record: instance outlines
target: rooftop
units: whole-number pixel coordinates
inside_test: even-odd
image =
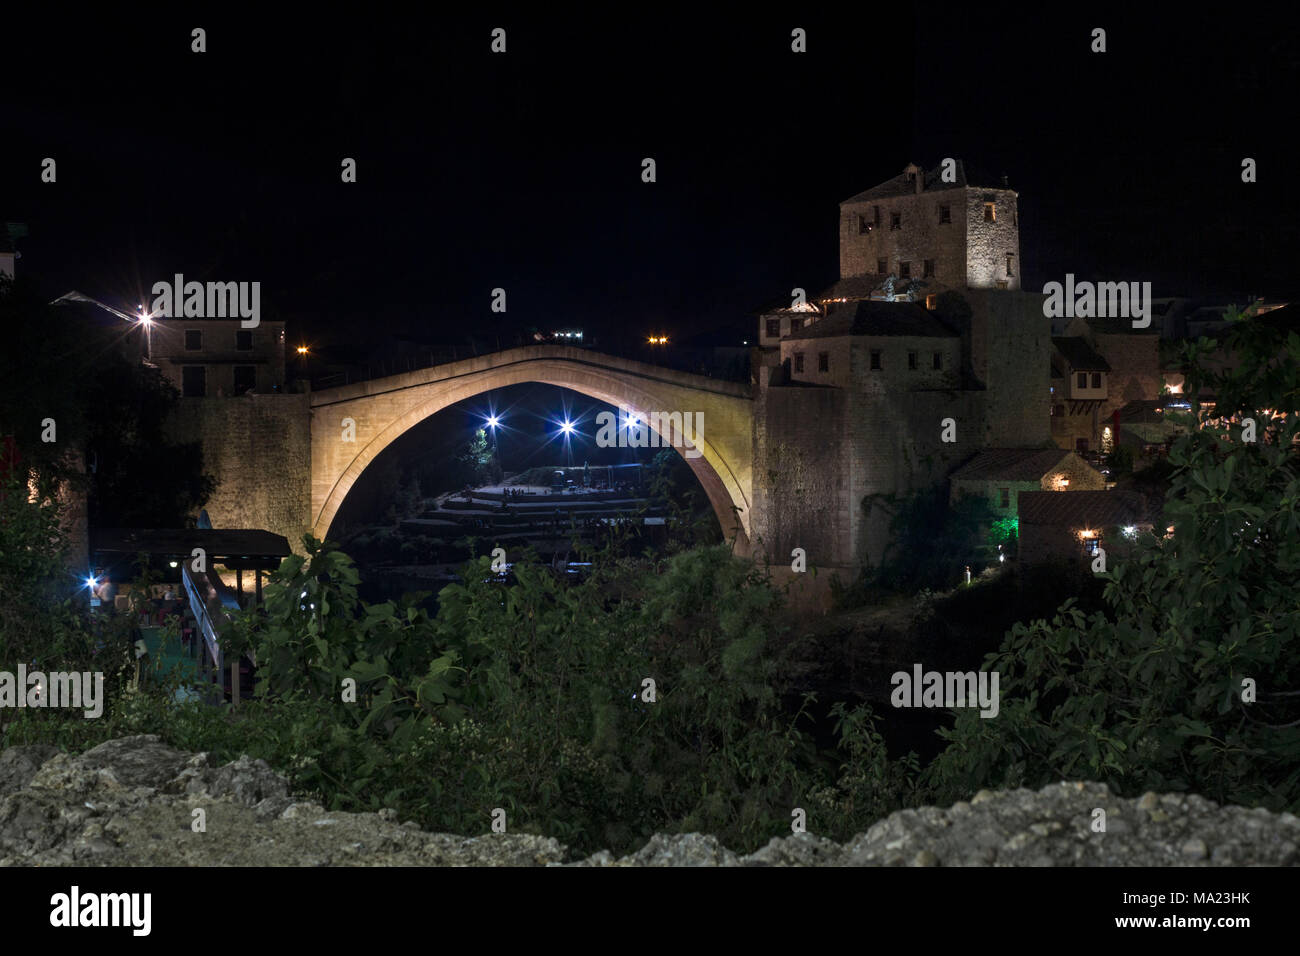
[[[958,338],[959,333],[951,329],[923,307],[913,303],[866,300],[848,304],[834,313],[788,336],[786,340],[793,340],[848,336],[912,336]]]
[[[915,187],[905,170],[897,176],[857,194],[843,201],[841,205],[865,202],[873,200],[915,194]],[[955,161],[955,182],[942,182],[942,165],[938,165],[931,169],[923,172],[923,192],[953,190],[970,186],[974,188],[1007,189],[1007,186],[977,186],[968,180],[964,162],[959,159]]]
[[[1132,525],[1150,522],[1146,499],[1140,493],[1124,491],[1030,491],[1018,495],[1018,512],[1020,525],[1031,524],[1064,525],[1073,528],[1098,528],[1115,525]]]
[[[1107,372],[1111,371],[1110,366],[1088,343],[1082,336],[1060,337],[1052,336],[1052,345],[1062,354],[1073,370],[1086,371],[1100,371]]]
[[[989,448],[980,451],[969,461],[954,471],[950,477],[954,480],[982,480],[1002,479],[1014,481],[1039,481],[1049,472],[1058,467],[1071,452],[1058,448],[1038,449]]]
[[[91,551],[101,553],[137,554],[143,552],[153,555],[190,557],[194,548],[202,548],[210,562],[227,558],[288,557],[292,552],[285,536],[258,529],[98,529],[91,535]]]

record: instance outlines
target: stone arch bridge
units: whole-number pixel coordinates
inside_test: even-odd
[[[700,436],[693,440],[701,453],[698,457],[684,456],[703,487],[726,536],[736,535],[738,552],[749,554],[752,510],[753,404],[749,386],[699,376],[578,348],[542,345],[508,350],[410,372],[314,392],[310,396],[310,500],[307,527],[316,538],[324,538],[350,489],[368,466],[383,450],[411,427],[450,405],[489,391],[523,383],[541,383],[564,387],[617,407],[629,407],[647,415],[654,412],[702,413]],[[661,435],[660,444],[668,444],[673,436]],[[344,427],[351,420],[351,436]]]

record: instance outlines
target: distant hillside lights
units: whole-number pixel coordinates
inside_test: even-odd
[[[621,408],[619,412],[602,411],[596,417],[597,424],[596,445],[602,448],[646,448],[673,447],[684,448],[684,456],[689,459],[700,458],[702,453],[697,446],[702,437],[703,412],[652,412],[645,416],[633,409]]]
[[[1076,283],[1073,274],[1067,274],[1065,284],[1050,282],[1044,286],[1043,293],[1048,297],[1043,304],[1044,315],[1050,318],[1070,317],[1095,318],[1133,318],[1132,327],[1136,329],[1147,328],[1151,322],[1152,291],[1150,282],[1108,282],[1094,283],[1087,281]]]
[[[151,290],[155,297],[150,310],[151,317],[174,318],[241,318],[241,328],[252,329],[260,325],[260,282],[185,282],[182,274],[176,274],[172,283],[161,281],[154,284]]]

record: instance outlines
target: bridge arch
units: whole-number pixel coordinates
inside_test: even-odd
[[[370,463],[397,438],[419,422],[456,403],[512,384],[537,383],[564,387],[615,406],[627,406],[647,415],[657,411],[703,412],[701,435],[695,441],[700,457],[683,456],[702,485],[726,536],[736,536],[736,552],[749,555],[752,496],[752,401],[747,386],[702,377],[586,350],[560,346],[532,346],[313,393],[311,401],[311,531],[323,540],[349,491]],[[351,419],[351,442],[344,423]]]

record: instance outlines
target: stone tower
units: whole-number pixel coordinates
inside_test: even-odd
[[[840,203],[840,274],[842,279],[871,276],[924,280],[928,293],[948,289],[1020,289],[1020,269],[1017,192],[1006,187],[977,186],[968,182],[962,161],[947,160],[928,172],[911,163],[897,176]]]

